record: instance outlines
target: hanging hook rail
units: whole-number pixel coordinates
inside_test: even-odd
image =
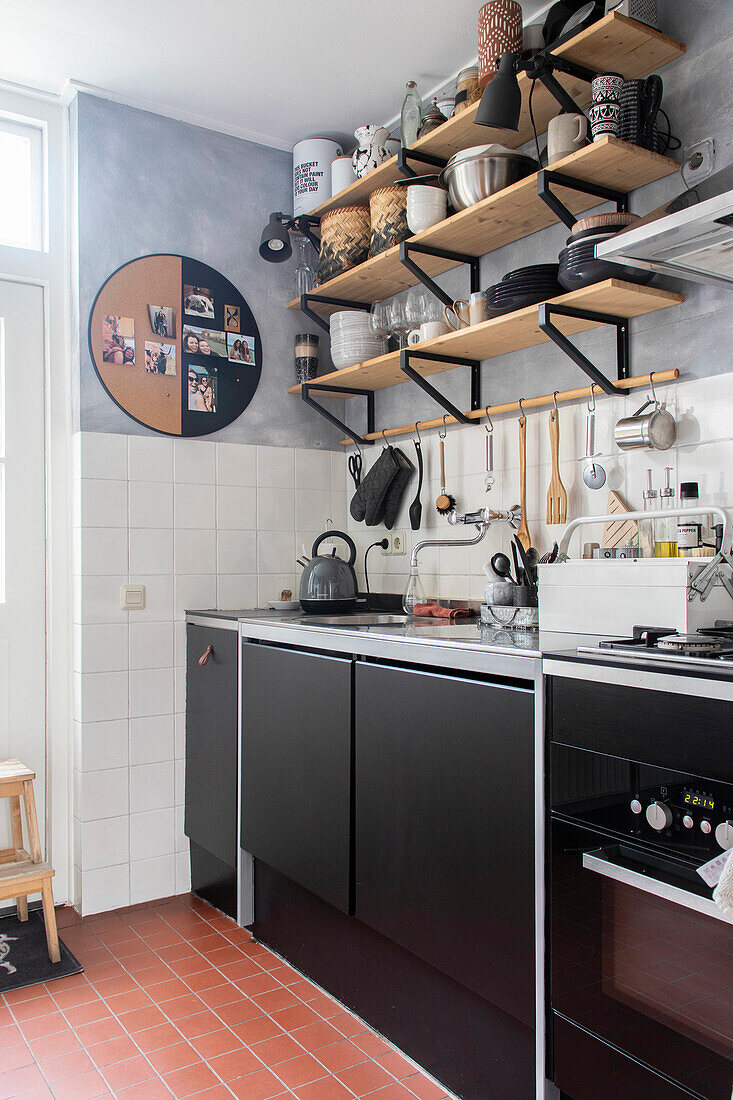
[[[463,414],[469,422],[477,422],[489,416],[497,416],[520,411],[519,401],[511,401],[500,405],[483,407]],[[622,394],[649,385],[649,375],[645,375],[619,381],[618,387]],[[524,411],[553,405],[553,394],[548,394],[533,398],[521,398]],[[590,388],[585,387],[556,392],[556,396],[559,402],[577,401],[587,397]],[[672,382],[679,378],[679,370],[673,369],[661,372],[653,372],[654,385]],[[446,424],[461,423],[455,418],[449,415],[431,420],[420,421],[423,430],[442,426],[445,419]],[[383,429],[386,436],[406,435],[414,430],[414,422],[402,426]],[[377,432],[373,431],[366,436],[367,441],[380,438],[382,431]],[[340,442],[344,445],[351,444],[353,436]]]

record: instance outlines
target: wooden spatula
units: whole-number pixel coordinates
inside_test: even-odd
[[[531,544],[530,532],[527,524],[526,489],[526,418],[523,414],[519,419],[519,447],[520,469],[520,496],[521,518],[517,532],[517,536],[526,551]]]
[[[550,483],[547,494],[547,516],[546,521],[548,525],[563,524],[567,521],[567,493],[560,478],[559,467],[559,414],[558,409],[554,408],[549,413],[549,430],[552,460],[552,470]]]

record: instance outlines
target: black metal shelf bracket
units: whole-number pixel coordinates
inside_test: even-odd
[[[407,240],[401,243],[399,257],[401,264],[446,306],[453,306],[453,298],[436,283],[412,258],[411,253],[420,254],[453,261],[457,264],[467,264],[470,268],[470,292],[474,293],[480,291],[480,257],[472,256]]]
[[[320,239],[313,234],[313,229],[320,227],[320,217],[309,215],[299,215],[292,220],[292,228],[297,232],[306,237],[318,253],[320,247]]]
[[[397,157],[397,167],[401,174],[406,177],[414,177],[418,175],[408,163],[411,159],[438,169],[442,169],[448,164],[446,160],[435,155],[419,151],[414,151],[407,147],[402,146],[398,152]]]
[[[374,440],[365,438],[350,428],[334,414],[316,401],[311,395],[311,391],[323,391],[330,395],[349,396],[357,395],[366,397],[367,428],[366,435],[375,432],[375,406],[374,391],[363,389],[355,389],[336,386],[323,383],[306,382],[301,385],[301,396],[303,401],[340,430],[357,444],[365,446],[374,444]]]
[[[431,397],[448,413],[461,423],[468,424],[479,423],[470,419],[440,392],[422,375],[417,372],[411,364],[412,359],[424,361],[447,363],[452,365],[467,366],[470,371],[470,406],[473,411],[481,407],[480,398],[480,361],[435,353],[418,352],[408,348],[400,351],[400,370]]]
[[[613,315],[545,302],[539,304],[539,327],[586,375],[608,395],[624,395],[626,391],[615,385],[553,324],[551,318],[553,314],[597,322],[615,327],[617,336],[617,376],[619,380],[630,377],[628,320]]]
[[[629,199],[628,193],[578,179],[544,168],[538,174],[538,195],[550,208],[559,220],[571,229],[579,218],[552,192],[552,185],[561,186],[581,193],[595,196],[606,201],[615,202],[618,213],[628,213]]]
[[[330,335],[330,325],[328,320],[313,310],[310,305],[311,301],[339,306],[343,309],[354,309],[369,312],[372,308],[371,303],[350,301],[333,297],[329,297],[311,293],[307,293],[300,296],[300,311]]]

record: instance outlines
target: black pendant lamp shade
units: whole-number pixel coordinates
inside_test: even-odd
[[[518,131],[522,100],[522,96],[516,73],[516,62],[519,56],[515,53],[505,53],[501,57],[496,75],[486,85],[474,120],[476,124],[504,130]]]
[[[262,258],[272,263],[280,263],[288,260],[292,254],[292,247],[288,227],[292,220],[279,211],[270,214],[269,222],[263,231],[259,248],[259,253]]]

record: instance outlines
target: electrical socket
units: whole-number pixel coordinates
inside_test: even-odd
[[[392,533],[388,536],[390,544],[389,552],[393,555],[404,555],[406,552],[406,531],[397,531]]]
[[[713,138],[708,138],[683,148],[683,160],[681,170],[682,178],[688,187],[693,187],[711,176],[715,167],[715,142]]]

